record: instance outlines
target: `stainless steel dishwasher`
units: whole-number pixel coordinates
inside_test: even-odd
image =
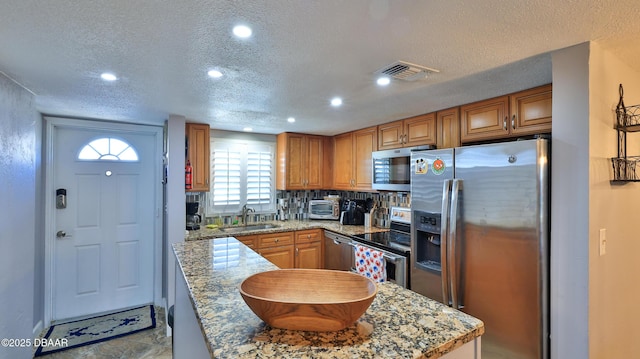
[[[354,270],[355,266],[355,260],[354,247],[350,238],[336,233],[325,230],[325,268],[329,269],[349,271]]]

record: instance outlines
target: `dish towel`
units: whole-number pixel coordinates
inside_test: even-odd
[[[382,252],[360,245],[355,245],[355,251],[356,271],[357,273],[372,279],[376,282],[382,282],[387,281],[385,263]]]

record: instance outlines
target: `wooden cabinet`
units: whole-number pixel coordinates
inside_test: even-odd
[[[333,188],[345,190],[371,190],[372,180],[372,160],[371,156],[372,152],[377,150],[377,126],[371,127],[335,136],[334,139],[334,179]]]
[[[309,243],[305,244],[297,244],[295,247],[295,268],[318,269],[322,269],[324,264],[324,260],[322,254],[322,242],[318,241],[318,242]]]
[[[258,245],[258,236],[256,235],[248,235],[246,236],[235,236],[235,238],[244,244],[252,249],[256,249]]]
[[[282,269],[295,267],[294,254],[294,232],[282,232],[278,233],[272,233],[260,235],[257,235],[257,253],[277,266]]]
[[[519,92],[510,96],[511,130],[511,135],[524,135],[542,133],[550,133],[552,122],[552,85],[548,85]]]
[[[552,85],[546,85],[540,87],[512,94],[461,106],[460,110],[461,116],[461,142],[470,142],[512,137],[541,133],[547,133],[551,132],[552,108]]]
[[[293,232],[287,232],[271,233],[259,235],[237,236],[237,239],[253,249],[259,254],[280,268],[323,268],[324,261],[323,252],[323,229],[312,229]]]
[[[436,115],[437,124],[436,129],[437,134],[436,136],[437,140],[436,144],[437,148],[453,148],[461,145],[460,136],[460,124],[459,107],[454,107],[446,110],[438,111]]]
[[[412,147],[422,145],[431,145],[436,144],[436,122],[435,113],[431,113],[402,120],[396,121],[378,126],[378,150],[383,150],[404,147]]]
[[[321,229],[313,229],[311,230],[295,231],[295,268],[302,268],[319,269],[324,268],[323,243],[324,231]]]
[[[281,269],[287,269],[294,268],[294,248],[291,244],[290,246],[283,246],[267,248],[260,249],[258,253],[263,257],[271,262]]]
[[[208,192],[210,189],[210,131],[209,125],[205,124],[187,123],[185,128],[186,146],[186,158],[190,163],[192,167],[192,188],[185,191],[189,192]]]
[[[324,136],[307,135],[294,133],[282,133],[277,136],[276,188],[282,190],[319,189],[328,188],[331,183],[326,183],[325,178],[330,177],[331,166],[329,165],[331,157],[330,144],[330,139]],[[326,172],[329,172],[328,177]]]

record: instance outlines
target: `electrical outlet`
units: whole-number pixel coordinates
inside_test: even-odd
[[[599,230],[599,255],[602,256],[606,254],[606,230],[607,229],[603,228]]]

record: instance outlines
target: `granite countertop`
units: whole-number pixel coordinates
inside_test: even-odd
[[[437,358],[473,340],[484,333],[484,324],[480,320],[392,283],[378,284],[378,293],[370,307],[356,323],[344,330],[333,332],[310,332],[276,329],[268,326],[254,314],[244,302],[238,288],[241,282],[252,274],[278,268],[234,238],[219,238],[209,240],[191,241],[173,244],[174,252],[190,291],[189,295],[211,356],[218,358],[278,358],[285,357],[308,358],[316,357],[337,358]]]
[[[256,234],[261,234],[283,232],[311,229],[323,229],[332,231],[346,235],[355,235],[359,234],[389,231],[389,228],[366,227],[362,225],[341,225],[339,221],[323,220],[289,220],[287,221],[272,221],[252,223],[249,225],[258,224],[269,224],[275,226],[274,228],[255,230],[250,230],[232,233],[225,232],[219,229],[209,229],[202,225],[201,229],[189,231],[185,238],[188,241],[203,239],[220,238],[236,235],[240,236]],[[224,227],[242,227],[242,225],[226,226]]]

